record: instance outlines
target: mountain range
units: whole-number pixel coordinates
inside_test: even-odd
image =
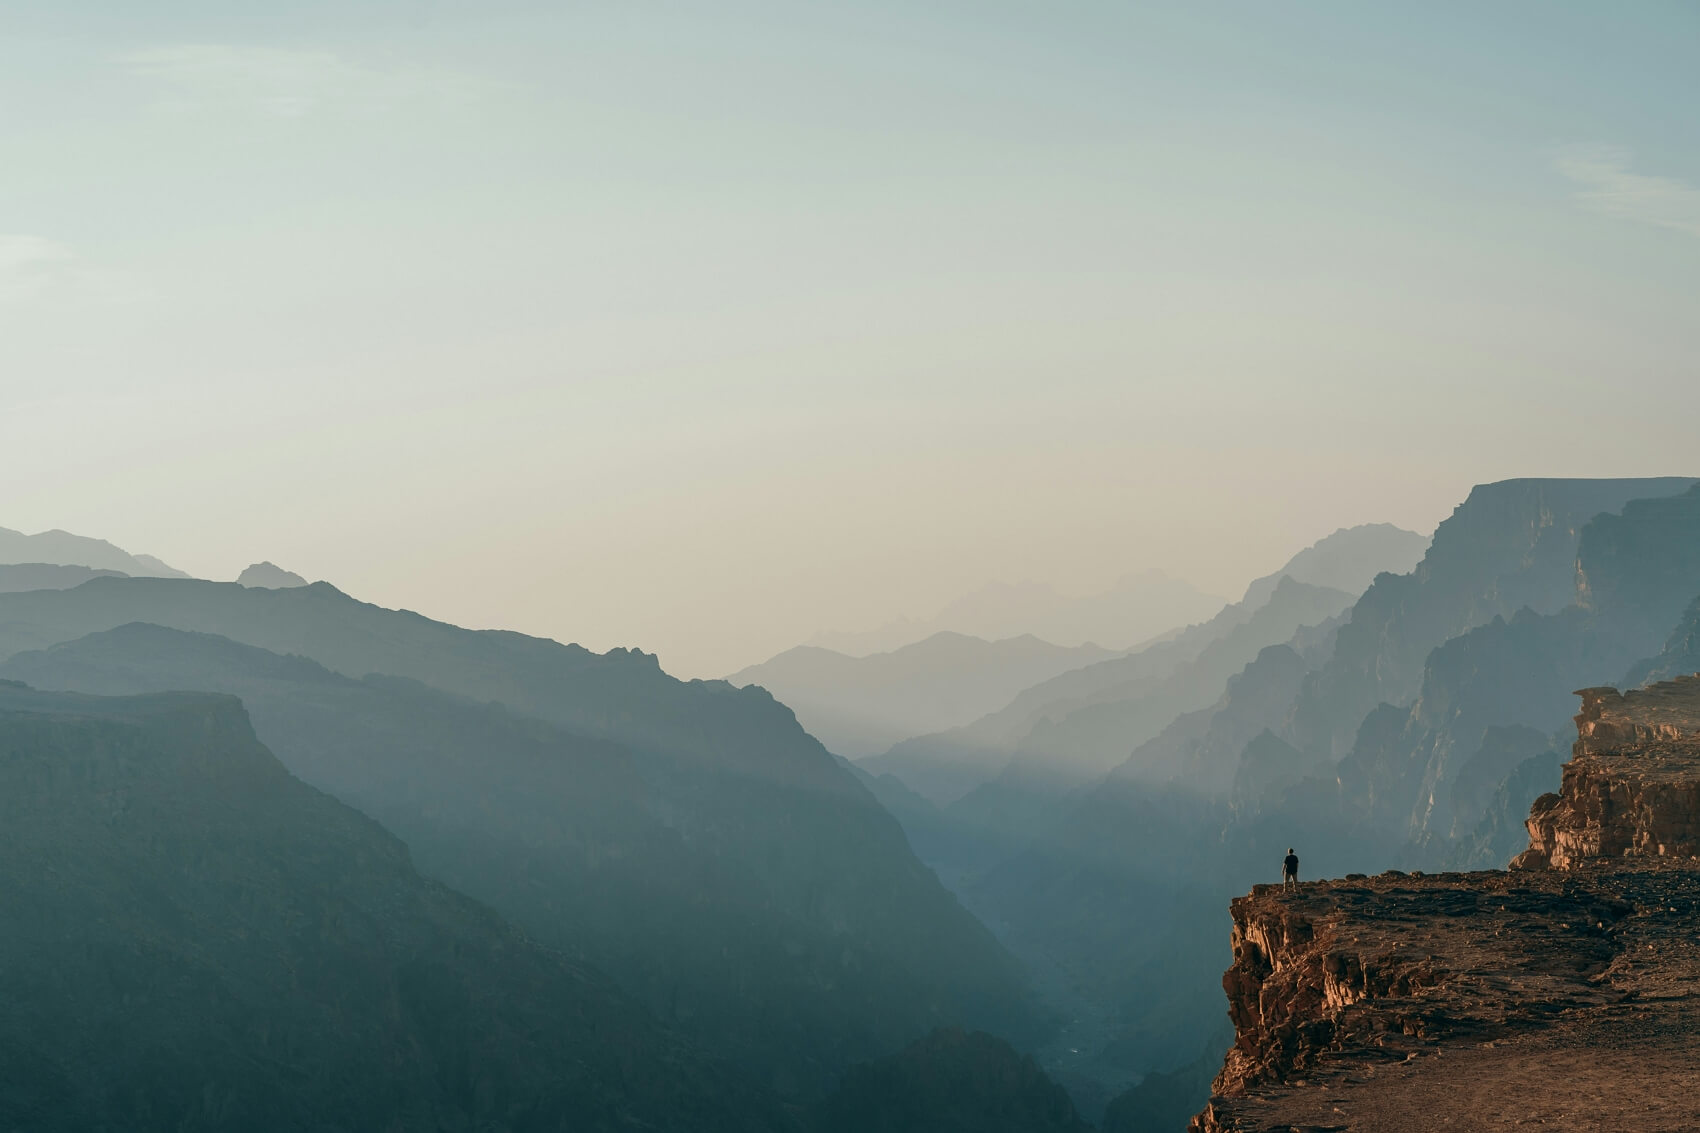
[[[751,1071],[765,1087],[798,1099],[821,1096],[845,1065],[893,1051],[940,1025],[971,1025],[1028,1042],[1046,1026],[1016,963],[913,855],[897,822],[765,691],[669,678],[650,655],[618,650],[605,655],[513,633],[476,632],[358,602],[322,583],[281,590],[189,580],[99,578],[72,590],[0,595],[0,651],[7,676],[44,688],[120,694],[187,688],[233,693],[250,706],[259,736],[300,777],[375,816],[406,840],[423,870],[494,906],[542,942],[584,956],[665,1021]]]
[[[1121,651],[1213,613],[1224,601],[1156,569],[1127,575],[1105,591],[1081,596],[1067,595],[1044,583],[992,583],[948,603],[937,615],[922,619],[899,618],[871,631],[820,633],[805,644],[854,657],[893,651],[943,632],[997,641],[1029,635],[1064,646],[1094,645]]]
[[[6,683],[0,687],[0,876],[7,904],[0,939],[7,1005],[0,1022],[0,1122],[17,1129],[348,1130],[384,1128],[782,1130],[794,1127],[783,1106],[713,1059],[694,1051],[603,976],[524,937],[485,907],[419,875],[402,843],[366,816],[295,779],[257,740],[238,700],[193,692],[116,699],[43,693]]]
[[[799,646],[725,678],[735,686],[760,685],[791,708],[805,728],[835,753],[855,758],[881,753],[905,738],[964,725],[1004,706],[1017,693],[1054,676],[1115,655],[1094,645],[1055,646],[1030,635],[995,641],[942,631],[925,639],[890,652],[855,657],[814,646]]]
[[[1422,537],[1385,524],[1342,529],[1300,552],[1275,576],[1252,582],[1243,600],[1220,608],[1211,618],[1130,653],[1071,670],[1022,691],[997,710],[961,727],[916,736],[863,763],[873,776],[889,774],[937,803],[947,804],[1002,775],[1026,751],[1019,774],[1033,774],[1073,786],[1103,774],[1180,713],[1207,706],[1220,695],[1224,681],[1265,645],[1286,641],[1299,626],[1320,623],[1348,608],[1357,594],[1310,581],[1322,577],[1350,583],[1397,567],[1426,542]],[[1273,603],[1283,579],[1288,581],[1279,603]]]
[[[468,631],[266,570],[223,584],[32,559],[0,568],[0,883],[8,896],[0,968],[18,989],[0,1026],[0,1123],[23,1128],[440,1128],[861,1129],[1142,1128],[1196,1108],[1221,1049],[1222,905],[1297,846],[1305,875],[1503,863],[1535,796],[1554,787],[1573,687],[1632,684],[1700,669],[1700,485],[1687,477],[1638,480],[1516,480],[1476,487],[1406,569],[1419,537],[1380,525],[1337,531],[1212,615],[1126,652],[948,635],[868,658],[804,648],[770,662],[761,686],[673,679],[641,651],[599,653],[517,633]],[[843,705],[898,732],[926,720],[955,721],[852,763],[819,712]]]
[[[1700,576],[1700,492],[1688,478],[1603,481],[1525,480],[1479,486],[1442,526],[1414,572],[1380,575],[1340,619],[1311,626],[1249,658],[1212,706],[1178,716],[1110,773],[1062,798],[1060,809],[978,860],[942,857],[934,865],[1048,986],[1077,989],[1083,1011],[1063,1036],[1099,1081],[1144,1068],[1178,1072],[1210,1055],[1216,976],[1226,959],[1218,923],[1226,897],[1271,876],[1289,844],[1298,846],[1306,876],[1442,865],[1459,854],[1503,866],[1495,848],[1510,846],[1534,796],[1556,785],[1556,736],[1568,728],[1571,689],[1680,670],[1690,660]],[[915,842],[932,856],[953,843],[923,824]]]
[[[186,574],[150,555],[132,554],[104,540],[80,536],[56,529],[31,535],[0,527],[0,564],[48,564],[64,566],[79,566],[137,576],[187,578]]]

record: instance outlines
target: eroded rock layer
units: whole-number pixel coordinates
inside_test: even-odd
[[[1232,903],[1234,963],[1223,978],[1237,1040],[1212,1088],[1216,1096],[1190,1126],[1194,1132],[1488,1129],[1523,1124],[1578,1130],[1700,1130],[1700,677],[1688,677],[1625,693],[1603,688],[1584,690],[1573,759],[1565,766],[1561,792],[1537,799],[1528,823],[1532,841],[1513,871],[1431,875],[1397,873],[1310,884],[1289,892],[1265,885]]]
[[[1690,860],[1700,854],[1700,676],[1688,676],[1624,693],[1611,688],[1585,688],[1572,760],[1564,766],[1560,792],[1537,798],[1527,822],[1531,846],[1512,863],[1518,869],[1570,868],[1585,860],[1649,856]]]
[[[1223,979],[1238,1033],[1207,1109],[1191,1124],[1195,1133],[1313,1130],[1400,1131],[1502,1128],[1519,1122],[1571,1130],[1700,1129],[1700,920],[1700,871],[1646,860],[1632,867],[1593,861],[1569,870],[1380,877],[1310,884],[1293,894],[1268,885],[1233,903],[1235,963]]]

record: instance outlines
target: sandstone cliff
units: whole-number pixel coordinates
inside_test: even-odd
[[[1518,869],[1571,868],[1588,859],[1648,856],[1693,859],[1700,854],[1700,674],[1621,693],[1611,687],[1580,690],[1584,708],[1576,718],[1578,733],[1572,760],[1564,766],[1561,792],[1537,798],[1527,821],[1531,846],[1512,863]]]
[[[1514,871],[1432,875],[1393,873],[1305,885],[1294,893],[1263,885],[1233,903],[1233,962],[1223,981],[1237,1035],[1206,1108],[1191,1124],[1194,1131],[1488,1129],[1519,1123],[1583,1130],[1700,1128],[1700,1061],[1691,1048],[1700,1020],[1700,717],[1700,676],[1626,692],[1584,689],[1573,760],[1565,766],[1562,791],[1537,800],[1529,821],[1531,844]]]

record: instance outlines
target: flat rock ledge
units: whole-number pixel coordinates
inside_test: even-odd
[[[1427,875],[1394,873],[1307,884],[1292,893],[1261,885],[1232,904],[1234,961],[1223,980],[1237,1034],[1208,1105],[1191,1123],[1193,1133],[1487,1130],[1527,1127],[1648,1133],[1700,1129],[1700,854],[1700,679],[1686,678],[1621,695],[1614,689],[1583,689],[1576,748],[1559,793],[1536,801],[1529,823],[1532,844],[1510,872]]]

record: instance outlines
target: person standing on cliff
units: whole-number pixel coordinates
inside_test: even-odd
[[[1297,885],[1298,868],[1299,860],[1291,846],[1289,848],[1283,862],[1283,891],[1290,886],[1296,889]]]

